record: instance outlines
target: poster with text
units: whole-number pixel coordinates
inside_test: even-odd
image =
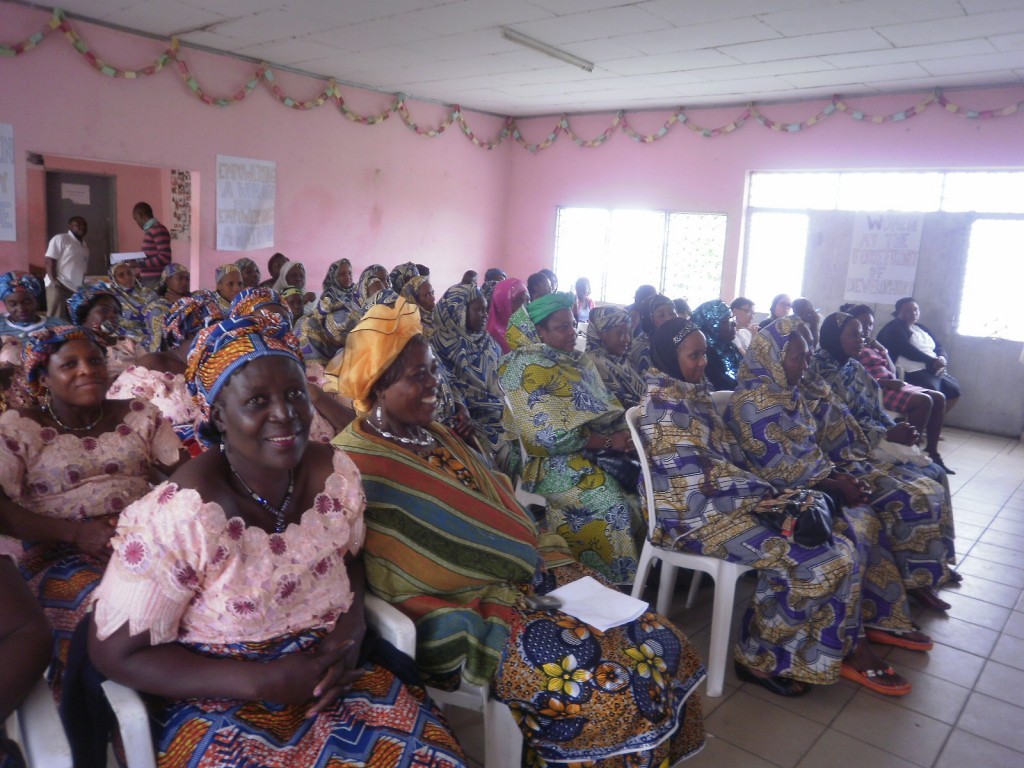
[[[889,213],[856,213],[854,221],[852,244],[844,294],[845,300],[868,303],[893,304],[897,299],[913,294],[919,255],[923,217],[919,214]]]
[[[16,242],[15,199],[15,173],[14,134],[12,125],[0,123],[0,241]]]
[[[217,155],[217,250],[244,251],[261,248],[272,247],[274,243],[274,216],[276,181],[276,162]]]

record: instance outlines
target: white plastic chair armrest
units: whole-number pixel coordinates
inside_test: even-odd
[[[111,680],[107,680],[102,683],[105,695],[117,719],[127,760],[128,768],[152,768],[156,766],[148,712],[142,699],[136,691]]]
[[[415,659],[416,639],[416,631],[414,622],[396,608],[377,596],[367,592],[364,598],[364,608],[368,624],[376,629],[384,640],[388,641],[396,648],[411,657]]]
[[[52,693],[44,680],[40,679],[33,688],[15,714],[8,719],[8,736],[22,748],[28,767],[43,766],[47,768],[72,768],[72,754]]]

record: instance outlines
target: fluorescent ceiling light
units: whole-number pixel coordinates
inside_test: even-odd
[[[577,67],[588,72],[592,72],[594,67],[593,63],[540,41],[527,36],[507,27],[501,28],[503,38],[510,41],[524,46]]]

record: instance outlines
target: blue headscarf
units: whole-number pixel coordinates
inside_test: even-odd
[[[214,294],[207,290],[200,290],[175,302],[163,319],[163,344],[166,349],[174,349],[181,345],[185,339],[212,323],[220,321],[223,317],[223,312]]]
[[[0,275],[0,301],[4,300],[12,294],[22,289],[36,297],[37,302],[42,301],[44,294],[44,287],[42,282],[37,278],[30,274],[17,275],[15,272],[8,272]]]
[[[38,378],[46,367],[51,356],[67,343],[76,340],[86,340],[91,342],[106,355],[106,347],[90,329],[77,325],[55,325],[28,334],[27,341],[21,352],[23,369],[30,393],[38,398],[43,393]]]
[[[73,295],[66,301],[70,319],[77,325],[83,324],[88,313],[98,299],[104,296],[110,296],[117,305],[118,313],[122,314],[122,304],[115,290],[105,282],[100,282],[93,284],[83,285],[75,291]]]

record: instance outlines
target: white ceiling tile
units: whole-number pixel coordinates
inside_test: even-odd
[[[958,75],[985,72],[997,73],[1008,72],[1016,68],[1024,67],[1024,51],[1006,51],[977,56],[959,57],[955,59],[922,62],[921,65],[929,74],[937,76],[948,75]]]
[[[483,55],[522,50],[521,46],[504,39],[496,28],[448,35],[440,35],[408,43],[406,47],[434,60],[441,61],[466,58]]]
[[[568,15],[633,4],[628,0],[528,0],[529,4],[545,9],[555,15]]]
[[[987,40],[998,50],[1005,51],[1009,51],[1024,50],[1024,32],[1012,34],[993,36]]]
[[[858,0],[808,12],[804,9],[779,13],[768,13],[759,17],[763,22],[786,36],[794,36],[824,32],[877,27],[881,25],[949,18],[963,18],[965,14],[958,0]]]
[[[659,31],[616,36],[617,41],[633,47],[642,52],[653,55],[678,51],[700,49],[779,38],[780,34],[757,19],[750,18],[738,20],[660,30]]]
[[[972,14],[1021,8],[1021,0],[958,0],[965,11]]]
[[[848,69],[806,73],[795,73],[781,78],[799,88],[821,86],[825,86],[841,88],[862,83],[883,83],[887,81],[911,78],[917,76],[926,77],[930,75],[918,64],[910,62]]]
[[[700,51],[689,51],[653,56],[638,56],[633,58],[614,61],[604,65],[604,69],[624,75],[633,75],[646,73],[670,72],[691,69],[701,69],[709,67],[722,67],[735,64],[736,60],[716,50],[702,50]]]
[[[805,57],[853,51],[866,51],[891,48],[891,44],[872,30],[854,30],[771,40],[723,47],[719,50],[745,63]]]
[[[514,29],[524,34],[553,45],[606,38],[611,36],[654,31],[668,27],[665,21],[629,6],[596,11],[592,13],[578,14],[513,25]]]
[[[285,0],[181,0],[184,4],[203,9],[219,14],[227,18],[238,18],[255,14],[263,11],[282,7]]]
[[[318,60],[337,52],[336,50],[309,40],[292,38],[237,48],[237,52],[242,55],[266,60],[274,63],[291,66],[299,62],[307,62],[313,60]]]
[[[182,31],[226,21],[223,15],[187,5],[177,0],[150,0],[146,2],[139,2],[117,14],[111,21],[131,28],[167,37]]]
[[[312,39],[347,50],[359,51],[388,46],[401,45],[433,37],[430,32],[398,23],[390,19],[380,19],[371,21],[324,30],[324,25],[319,25],[321,30],[310,35]]]
[[[755,77],[777,76],[801,72],[812,72],[826,70],[835,68],[822,57],[806,57],[808,58],[790,59],[777,61],[708,68],[701,69],[701,74],[707,81],[718,82]]]
[[[953,59],[963,56],[976,55],[993,52],[993,44],[984,39],[975,39],[940,44],[904,47],[881,50],[829,55],[824,55],[820,58],[838,68],[868,66],[874,64],[881,64],[949,58]]]
[[[487,29],[550,18],[555,18],[552,13],[536,6],[522,2],[508,2],[508,0],[460,0],[456,2],[433,8],[407,13],[401,17],[403,22],[428,30],[436,34],[445,34]]]
[[[238,39],[250,44],[280,40],[308,34],[322,29],[323,25],[315,20],[277,9],[272,9],[255,14],[226,21],[211,28],[211,30],[227,37]]]
[[[214,50],[235,52],[240,45],[240,41],[217,33],[216,31],[197,31],[179,36],[182,43],[205,47]]]
[[[334,26],[357,23],[401,15],[409,12],[456,2],[458,0],[264,0],[301,15],[316,19]]]
[[[896,46],[914,45],[966,39],[1024,31],[1024,5],[1016,10],[987,13],[955,19],[949,19],[909,24],[879,26],[877,31]]]
[[[649,0],[638,4],[639,8],[662,18],[677,26],[682,26],[749,17],[775,12],[797,9],[816,14],[819,10],[841,5],[844,0],[716,0],[712,2],[680,2],[680,0]]]
[[[141,0],[69,0],[60,2],[60,7],[68,13],[82,17],[116,23],[120,13],[126,9],[139,4]]]

